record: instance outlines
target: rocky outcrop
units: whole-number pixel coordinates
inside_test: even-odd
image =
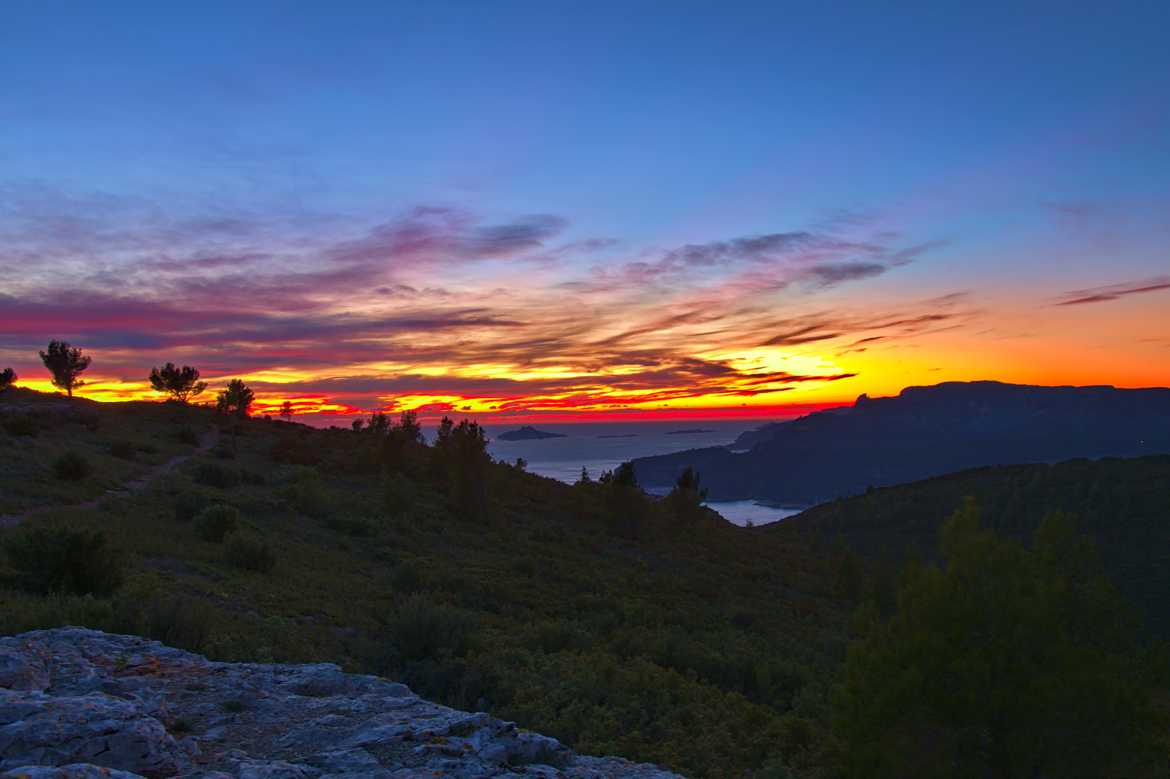
[[[420,699],[405,686],[378,677],[346,674],[333,664],[296,665],[220,663],[148,640],[76,628],[62,628],[0,638],[0,778],[167,777],[265,779],[492,777],[541,777],[659,779],[678,776],[649,765],[577,755],[553,738],[531,733],[489,715],[455,710]]]

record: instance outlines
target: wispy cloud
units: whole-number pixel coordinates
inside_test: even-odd
[[[1126,296],[1166,290],[1170,290],[1170,276],[1158,276],[1142,280],[1126,282],[1112,285],[1077,290],[1066,293],[1059,298],[1054,305],[1061,306],[1071,306],[1114,301]]]

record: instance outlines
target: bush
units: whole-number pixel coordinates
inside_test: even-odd
[[[188,425],[184,425],[176,430],[174,434],[176,440],[180,443],[195,446],[200,442],[196,431]]]
[[[232,446],[225,442],[222,442],[212,449],[212,453],[217,459],[224,460],[234,460],[236,457],[236,451]]]
[[[193,651],[203,651],[212,632],[212,618],[207,605],[198,601],[180,597],[163,597],[155,594],[143,607],[139,616],[140,629],[144,635],[172,646]]]
[[[424,594],[411,595],[399,608],[388,622],[388,638],[399,659],[406,662],[435,658],[441,656],[458,656],[466,653],[474,624],[465,613],[448,605],[434,602]]]
[[[38,419],[33,414],[13,414],[7,415],[4,423],[4,427],[8,434],[18,437],[35,437],[40,430],[41,426]]]
[[[211,505],[212,501],[210,497],[201,493],[186,492],[178,495],[175,500],[175,520],[182,522],[188,522],[192,520],[204,509]]]
[[[200,484],[225,489],[237,486],[240,480],[238,472],[213,462],[202,462],[197,465],[194,472],[194,480]]]
[[[109,443],[109,451],[112,456],[122,459],[129,460],[133,460],[136,455],[136,448],[132,442],[121,440]]]
[[[67,452],[56,459],[53,463],[53,472],[58,479],[66,481],[79,481],[87,477],[92,471],[92,466],[84,456],[74,452]]]
[[[327,496],[316,473],[310,470],[294,483],[285,489],[285,497],[296,511],[307,516],[319,519],[325,517],[329,512],[330,508]]]
[[[196,535],[207,542],[220,543],[230,533],[236,530],[240,522],[240,515],[238,510],[233,507],[222,504],[216,504],[204,509],[196,516],[194,527]]]
[[[123,579],[122,559],[118,553],[107,546],[105,536],[101,532],[61,527],[36,527],[22,530],[5,545],[10,565],[18,572],[20,586],[30,591],[42,593],[56,592],[78,594],[108,595],[119,587]]]
[[[406,476],[399,471],[386,477],[384,481],[383,493],[384,503],[388,511],[394,514],[400,514],[412,507],[417,500],[418,487]]]
[[[275,566],[276,558],[267,543],[257,536],[252,534],[233,534],[224,549],[224,559],[230,565],[242,570],[266,573]]]

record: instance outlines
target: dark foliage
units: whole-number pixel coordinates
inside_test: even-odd
[[[267,543],[257,535],[246,533],[233,533],[225,545],[224,550],[224,559],[230,565],[238,569],[261,573],[266,573],[272,570],[276,563],[276,557]]]
[[[1170,546],[1170,456],[1132,459],[1075,460],[1051,465],[1019,465],[970,470],[907,485],[876,489],[866,495],[824,504],[758,531],[788,538],[809,534],[840,540],[870,562],[871,567],[893,566],[912,559],[938,559],[937,540],[942,521],[959,507],[967,495],[975,498],[982,509],[983,522],[997,532],[1026,542],[1038,529],[1042,518],[1054,510],[1074,515],[1083,531],[1093,538],[1108,572],[1129,602],[1137,606],[1147,626],[1159,636],[1170,637],[1170,567],[1166,552]]]
[[[120,459],[131,460],[135,459],[137,452],[137,448],[132,441],[118,440],[109,443],[109,451],[111,455]]]
[[[0,394],[11,387],[18,377],[14,370],[11,368],[6,368],[0,372]]]
[[[240,512],[233,507],[223,504],[215,504],[204,509],[195,517],[194,528],[196,535],[203,540],[214,543],[221,543],[227,535],[234,532],[240,524]]]
[[[195,482],[203,485],[225,489],[232,488],[240,484],[240,475],[238,470],[224,466],[214,462],[201,462],[196,467],[193,474]]]
[[[246,418],[249,414],[251,406],[254,400],[254,393],[241,379],[232,379],[225,390],[220,392],[217,397],[217,409],[219,413],[240,418]]]
[[[192,366],[186,366],[178,367],[168,361],[162,368],[152,368],[149,378],[152,388],[157,392],[167,394],[172,400],[186,404],[191,399],[201,394],[207,388],[207,383],[200,380],[200,372]]]
[[[34,527],[18,531],[5,545],[10,565],[18,572],[18,583],[24,588],[35,592],[48,593],[53,592],[104,596],[114,592],[123,581],[123,565],[121,555],[108,546],[105,537],[101,532],[63,527]]]
[[[175,499],[175,519],[180,522],[190,522],[204,509],[211,505],[214,501],[210,496],[196,492],[182,492]]]
[[[41,351],[40,356],[45,366],[50,372],[53,385],[64,390],[71,397],[74,390],[84,385],[79,376],[91,365],[91,358],[83,354],[79,348],[72,347],[66,342],[53,340],[49,344],[46,351]]]
[[[77,452],[66,452],[53,461],[53,471],[56,478],[65,481],[79,481],[84,479],[92,473],[92,466],[87,458]]]
[[[864,635],[851,647],[837,707],[837,722],[850,777],[950,776],[958,765],[966,776],[1132,776],[1164,749],[1166,721],[1152,703],[1150,684],[1126,607],[1100,572],[1093,550],[1065,516],[1053,515],[1041,525],[1032,551],[980,527],[978,511],[970,501],[944,524],[940,540],[946,566],[911,569],[898,597],[898,611],[887,624],[877,623],[871,613]]]
[[[453,507],[459,517],[469,520],[481,520],[486,518],[488,511],[488,468],[491,462],[487,449],[488,440],[484,431],[477,423],[464,419],[457,426],[448,418],[444,417],[439,427],[433,454],[434,461],[445,476]]]
[[[4,415],[3,425],[7,434],[17,437],[35,437],[42,428],[41,421],[38,416],[30,413],[14,413]]]

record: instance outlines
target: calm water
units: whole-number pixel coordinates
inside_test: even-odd
[[[570,483],[577,481],[584,466],[594,479],[632,458],[668,453],[688,449],[729,444],[742,432],[760,426],[760,421],[732,421],[698,422],[673,422],[547,424],[533,425],[539,430],[562,434],[566,437],[524,441],[501,441],[497,435],[519,426],[486,426],[492,440],[488,448],[493,457],[510,462],[521,456],[527,461],[529,471]],[[751,501],[714,501],[707,504],[737,525],[769,523],[794,515],[796,511],[758,505]],[[648,491],[661,494],[669,490],[669,485],[643,485]]]

